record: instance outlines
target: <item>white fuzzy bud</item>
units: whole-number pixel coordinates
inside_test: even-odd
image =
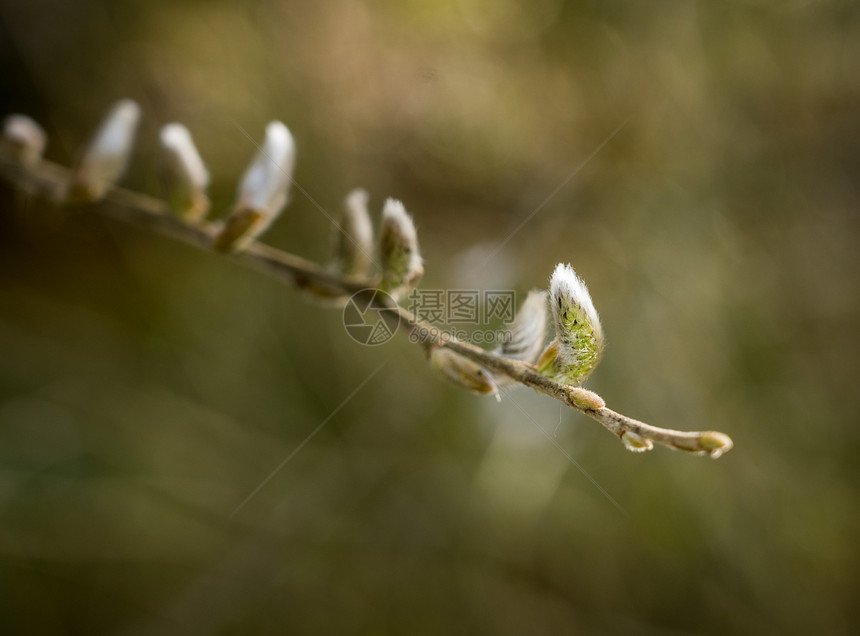
[[[47,142],[47,135],[40,125],[28,116],[20,114],[13,114],[6,117],[3,124],[3,145],[18,162],[25,166],[33,166],[40,161]]]
[[[500,400],[498,388],[491,374],[481,366],[465,357],[443,346],[435,346],[430,353],[430,362],[433,367],[448,379],[456,384],[473,392],[485,395],[493,395]]]
[[[543,349],[546,334],[547,318],[547,295],[545,291],[539,290],[532,290],[528,294],[518,311],[510,329],[510,339],[502,345],[500,353],[504,356],[533,364]]]
[[[373,245],[373,228],[368,209],[368,193],[362,189],[354,189],[345,198],[339,226],[336,230],[335,243],[334,269],[338,272],[347,276],[358,277],[366,277],[372,263]]]
[[[161,160],[161,177],[169,205],[173,213],[182,218],[189,220],[199,220],[208,213],[209,203],[206,193],[210,178],[209,174],[187,128],[181,124],[171,123],[163,127],[160,132]]]
[[[505,342],[493,352],[505,357],[526,362],[531,364],[535,362],[543,349],[546,336],[546,329],[548,320],[547,309],[547,293],[542,290],[531,290],[518,310],[515,318],[508,331],[503,333],[506,337]],[[500,386],[508,386],[516,382],[504,375],[499,375],[495,378]]]
[[[129,162],[141,113],[138,105],[134,101],[126,99],[116,103],[103,121],[91,140],[80,162],[70,187],[69,195],[71,199],[89,201],[97,200],[103,197],[107,190],[119,180],[125,171]]]
[[[415,287],[423,274],[423,264],[419,249],[416,230],[412,219],[407,213],[402,203],[398,200],[390,198],[384,202],[380,232],[380,253],[382,269],[382,280],[379,288],[400,299]]]
[[[578,385],[590,374],[597,365],[602,353],[604,340],[599,318],[585,284],[569,265],[559,264],[552,275],[550,283],[550,310],[553,316],[556,337],[543,354],[538,364],[539,371],[545,375],[565,384]]]
[[[292,135],[286,126],[278,121],[273,121],[267,126],[263,145],[244,175],[240,185],[235,209],[227,220],[216,240],[216,248],[224,250],[241,250],[265,231],[279,215],[288,201],[288,194],[295,163],[295,144]]]

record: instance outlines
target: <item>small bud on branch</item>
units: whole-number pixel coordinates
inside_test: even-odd
[[[139,107],[134,101],[125,99],[116,103],[98,128],[82,157],[69,185],[67,196],[68,202],[87,202],[99,200],[104,197],[108,189],[116,183],[123,175],[129,162],[141,113]]]
[[[494,395],[496,399],[500,399],[498,386],[489,372],[471,360],[448,349],[443,345],[438,345],[431,348],[429,356],[431,365],[448,379],[456,384],[473,392],[484,395]]]
[[[571,401],[576,404],[578,408],[585,410],[597,410],[605,407],[605,401],[596,393],[580,387],[569,387],[569,396]]]
[[[209,200],[205,193],[209,183],[209,174],[187,128],[181,124],[173,123],[163,127],[160,133],[161,153],[161,177],[167,200],[172,212],[179,217],[188,221],[198,221],[207,214],[209,207]]]
[[[240,251],[264,232],[279,215],[286,205],[295,162],[295,145],[292,135],[286,126],[277,120],[267,126],[263,145],[242,178],[235,208],[226,221],[216,240],[215,247],[223,251]]]
[[[404,205],[398,200],[389,198],[384,203],[380,233],[380,253],[382,269],[382,280],[379,288],[389,293],[396,299],[400,299],[416,286],[423,274],[423,265],[419,249],[416,230],[412,219],[406,212]]]
[[[653,449],[653,443],[649,440],[637,434],[630,431],[626,431],[621,434],[620,438],[625,448],[631,452],[638,453],[649,451]]]
[[[3,144],[10,155],[16,158],[21,165],[31,167],[38,163],[41,159],[47,142],[46,134],[40,125],[28,116],[19,114],[13,114],[5,118],[3,125]]]
[[[368,209],[369,194],[363,189],[355,189],[348,193],[344,201],[339,227],[335,228],[335,249],[333,269],[344,276],[362,278],[368,275],[372,262],[372,255],[374,250],[373,239],[373,229]]]

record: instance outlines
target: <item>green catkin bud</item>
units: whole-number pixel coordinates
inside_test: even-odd
[[[225,222],[215,241],[215,248],[224,251],[240,251],[264,232],[279,215],[287,203],[289,189],[295,163],[295,146],[293,138],[287,127],[278,120],[268,124],[263,145],[242,178],[234,210]]]
[[[209,183],[209,174],[187,128],[176,122],[163,127],[160,133],[161,155],[160,175],[170,209],[177,216],[188,221],[200,221],[209,211],[209,200],[205,193]]]
[[[334,270],[346,276],[361,278],[368,275],[372,263],[373,245],[373,230],[368,209],[368,193],[362,189],[354,189],[345,198],[339,227],[336,231],[335,241]]]
[[[429,356],[431,365],[448,379],[456,384],[473,392],[484,395],[495,395],[496,399],[500,399],[498,388],[491,374],[478,364],[443,346],[435,346],[431,351]]]
[[[125,99],[118,102],[114,105],[94,135],[82,157],[70,184],[66,199],[73,202],[86,202],[100,200],[106,193],[123,175],[129,162],[133,148],[137,128],[140,118],[140,108],[134,101]]]
[[[415,287],[423,274],[423,265],[419,249],[416,230],[413,222],[400,201],[390,198],[385,201],[383,209],[379,243],[382,277],[379,288],[397,298],[403,297]]]
[[[556,337],[541,356],[538,362],[538,369],[542,374],[559,382],[571,385],[580,385],[596,367],[602,354],[604,339],[598,316],[586,287],[583,282],[569,265],[559,264],[552,275],[550,283],[550,307],[555,327]]]
[[[5,118],[3,126],[2,144],[5,150],[23,166],[32,167],[40,161],[47,142],[46,134],[40,125],[28,116],[19,114],[12,114]]]

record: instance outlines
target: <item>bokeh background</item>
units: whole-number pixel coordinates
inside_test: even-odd
[[[860,325],[860,6],[847,1],[583,2],[504,0],[226,1],[2,0],[0,10],[0,112],[28,112],[50,132],[49,159],[69,164],[114,99],[137,99],[146,113],[126,186],[157,195],[156,132],[170,120],[188,124],[213,174],[212,197],[217,214],[228,210],[238,177],[255,151],[240,127],[259,139],[266,121],[282,118],[298,139],[297,181],[324,210],[335,212],[350,187],[367,187],[375,211],[387,195],[402,198],[417,221],[426,263],[425,288],[527,289],[544,286],[556,262],[571,262],[589,284],[609,339],[604,361],[588,383],[615,409],[657,425],[730,433],[736,448],[718,462],[661,449],[634,456],[594,422],[522,388],[498,404],[444,383],[404,337],[374,349],[356,344],[344,332],[339,312],[309,303],[296,291],[236,264],[77,210],[63,210],[0,188],[0,620],[6,633],[79,634],[409,633],[672,634],[857,633],[860,574],[858,499]],[[331,246],[331,226],[312,201],[295,191],[291,206],[265,240],[323,262]],[[236,507],[328,417],[327,425],[237,512]]]

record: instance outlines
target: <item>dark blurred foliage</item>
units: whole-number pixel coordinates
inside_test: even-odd
[[[297,137],[299,194],[266,241],[320,261],[326,258],[332,228],[316,206],[335,211],[349,187],[365,186],[377,211],[386,195],[401,197],[417,220],[428,271],[424,287],[526,289],[544,285],[555,263],[569,260],[588,282],[609,338],[606,358],[589,384],[616,409],[658,425],[730,433],[736,449],[717,462],[666,451],[633,456],[596,423],[521,388],[499,404],[445,385],[404,338],[370,349],[348,339],[338,312],[307,303],[297,292],[232,262],[94,217],[0,190],[0,612],[4,633],[332,633],[849,634],[857,629],[860,325],[860,7],[855,1],[582,2],[508,0],[237,2],[214,1],[2,0],[0,4],[0,111],[30,113],[50,132],[48,158],[69,164],[114,99],[136,98],[146,113],[127,186],[156,195],[155,142],[158,125],[175,120],[187,123],[212,171],[214,209],[223,214],[254,148],[239,128],[259,139],[268,119],[283,119]],[[231,512],[381,364],[379,372],[233,517]],[[534,426],[536,422],[599,484],[600,490]],[[538,207],[539,211],[485,264],[487,257]],[[624,121],[626,125],[583,167],[588,156]]]

